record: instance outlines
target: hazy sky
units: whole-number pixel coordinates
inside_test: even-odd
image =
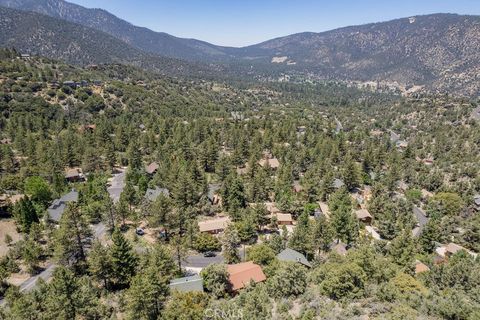
[[[396,18],[432,13],[480,14],[480,0],[327,0],[222,0],[66,0],[91,8],[102,8],[135,25],[147,27],[153,30],[165,32],[180,37],[194,38],[220,45],[241,46],[258,43],[273,38],[299,32],[308,31],[319,32],[345,26],[390,20]]]

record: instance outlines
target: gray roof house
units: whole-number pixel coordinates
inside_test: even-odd
[[[208,185],[208,189],[207,198],[213,205],[216,200],[216,196],[218,192],[221,188],[221,184],[210,184]]]
[[[64,195],[60,198],[59,199],[55,199],[49,208],[47,209],[50,219],[58,223],[60,220],[65,210],[68,203],[71,202],[77,202],[79,197],[79,193],[75,190],[71,190],[70,192]]]
[[[170,195],[169,190],[165,188],[154,187],[156,188],[155,189],[151,189],[149,187],[146,192],[145,197],[146,199],[152,202],[154,201],[162,194],[167,197]]]
[[[291,262],[296,262],[301,264],[310,268],[312,266],[305,256],[301,253],[292,249],[288,248],[287,248],[280,252],[277,256],[278,260],[282,261]]]
[[[171,280],[169,286],[171,291],[172,290],[177,290],[183,292],[203,292],[203,280],[199,275],[195,275],[193,276],[179,278]]]
[[[345,185],[343,181],[339,179],[335,179],[333,183],[334,188],[339,189],[343,187],[344,185],[345,187]]]

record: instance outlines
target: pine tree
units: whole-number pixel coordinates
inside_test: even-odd
[[[293,232],[288,244],[290,248],[298,251],[308,256],[312,256],[313,253],[311,245],[312,243],[311,239],[312,233],[309,217],[309,215],[307,212],[303,212],[298,218],[297,225]]]
[[[108,249],[102,245],[98,240],[93,245],[88,257],[88,268],[94,279],[95,279],[103,284],[104,288],[108,289],[110,279],[112,272],[112,265],[111,258],[109,254]]]
[[[355,188],[360,186],[361,179],[361,175],[358,168],[357,164],[354,161],[351,156],[348,156],[345,162],[342,174],[345,185],[349,190],[351,190]]]
[[[230,264],[233,263],[238,263],[240,260],[239,254],[237,249],[240,243],[240,240],[237,231],[234,227],[230,226],[231,227],[227,227],[222,238],[222,243],[223,255],[225,259],[225,262]]]
[[[60,261],[65,264],[73,264],[81,267],[86,258],[86,252],[85,248],[90,244],[92,232],[87,221],[80,211],[77,204],[69,204],[60,221],[60,225],[58,229],[55,233],[55,249],[56,255]]]
[[[422,250],[426,253],[431,253],[435,251],[436,246],[435,242],[441,242],[441,237],[440,222],[438,218],[431,218],[424,227],[421,235],[419,241]]]
[[[127,305],[126,306],[128,319],[159,319],[169,291],[168,284],[168,279],[159,275],[155,266],[150,266],[140,274],[138,274],[132,279],[130,287],[127,291],[126,294]]]
[[[404,230],[401,234],[394,239],[390,244],[389,253],[392,257],[394,262],[399,265],[409,270],[413,266],[415,251],[415,244],[412,237],[410,230]]]
[[[112,245],[110,248],[110,254],[112,266],[112,277],[113,281],[117,286],[122,287],[128,285],[131,279],[134,275],[136,271],[137,262],[137,258],[133,250],[131,245],[128,241],[119,230],[120,229],[115,229],[112,235]]]
[[[33,223],[38,223],[39,219],[35,208],[32,202],[29,198],[30,197],[26,197],[17,202],[14,208],[14,216],[17,223],[20,226],[20,230],[26,233],[30,233],[30,228]]]
[[[330,244],[332,243],[335,233],[330,223],[323,214],[316,220],[313,229],[313,238],[312,236],[313,245],[312,245],[316,252],[320,251],[324,251],[328,250]]]

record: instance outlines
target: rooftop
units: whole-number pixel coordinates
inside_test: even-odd
[[[196,275],[192,276],[180,278],[179,278],[171,280],[169,285],[171,290],[176,290],[184,292],[203,292],[203,280],[199,275]]]
[[[145,197],[146,199],[152,202],[154,201],[162,194],[168,197],[169,195],[170,194],[168,189],[164,188],[155,187],[155,189],[152,189],[148,188],[146,192]]]
[[[292,249],[288,248],[287,248],[280,252],[277,256],[278,260],[283,261],[292,262],[296,262],[301,264],[310,268],[312,266],[305,256],[301,253]]]
[[[218,218],[212,219],[204,221],[199,221],[198,224],[201,233],[202,232],[207,232],[211,231],[224,230],[230,223],[230,218],[228,217],[220,217]]]
[[[241,289],[248,285],[252,280],[256,283],[261,282],[266,280],[266,277],[262,270],[260,266],[250,261],[242,263],[227,265],[227,271],[229,274],[229,280],[234,291]]]

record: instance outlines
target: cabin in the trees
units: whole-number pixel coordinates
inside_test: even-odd
[[[65,81],[64,80],[63,85],[69,87],[73,89],[76,89],[77,87],[77,83],[74,81]]]
[[[293,219],[291,214],[287,213],[276,213],[277,224],[280,225],[293,225],[294,220]]]
[[[420,261],[418,260],[416,260],[415,265],[415,274],[418,274],[430,271],[430,268],[426,265]]]
[[[47,211],[49,215],[49,219],[57,223],[59,222],[66,208],[68,203],[73,202],[78,202],[79,194],[76,190],[71,190],[70,192],[62,196],[61,198],[54,200],[50,207],[47,210]]]
[[[292,249],[288,248],[286,248],[276,256],[279,261],[289,262],[293,262],[301,264],[309,268],[313,267],[312,266],[311,264],[305,256],[301,253]]]
[[[335,252],[340,255],[343,256],[345,256],[347,253],[347,245],[341,242],[335,242],[330,245],[330,247],[331,251]]]
[[[85,178],[84,176],[81,168],[69,168],[68,170],[67,168],[65,175],[65,179],[69,182],[81,182],[85,180]]]
[[[274,169],[274,170],[279,168],[280,164],[278,159],[276,158],[264,158],[260,160],[259,160],[258,164],[263,167],[268,167]]]
[[[149,201],[150,202],[154,202],[159,196],[163,194],[165,197],[169,197],[170,193],[168,189],[164,188],[161,188],[156,186],[154,189],[148,188],[145,195],[145,199]]]
[[[478,194],[474,196],[474,209],[478,211],[480,211],[480,194]]]
[[[207,197],[211,204],[213,205],[217,205],[221,204],[221,196],[219,195],[219,191],[221,187],[221,185],[219,184],[209,184],[208,186],[208,190]]]
[[[453,243],[448,243],[450,244],[439,246],[441,247],[436,248],[436,253],[442,258],[447,259],[449,258],[453,255],[461,251],[464,251],[474,257],[477,257],[477,254],[457,244]]]
[[[257,283],[265,281],[266,277],[261,267],[251,261],[242,263],[227,265],[227,271],[229,276],[230,288],[231,292],[235,292],[247,286],[252,282]]]
[[[179,278],[171,280],[169,286],[171,291],[176,290],[182,292],[203,292],[203,280],[199,275],[196,275],[192,276],[180,278]]]
[[[373,239],[377,240],[381,240],[381,236],[378,233],[372,226],[368,225],[364,227],[368,235],[372,237]]]
[[[198,224],[200,232],[206,232],[212,234],[217,234],[223,232],[231,222],[229,217],[219,217],[212,219],[203,221],[199,221]]]
[[[158,163],[154,162],[153,162],[146,166],[145,169],[146,173],[150,175],[154,175],[157,171],[159,168],[159,167]]]
[[[355,211],[356,216],[359,221],[368,225],[370,225],[372,221],[373,218],[367,209],[360,209]]]
[[[345,186],[345,182],[344,184],[343,180],[339,179],[335,179],[333,183],[333,187],[336,189],[339,189]]]

